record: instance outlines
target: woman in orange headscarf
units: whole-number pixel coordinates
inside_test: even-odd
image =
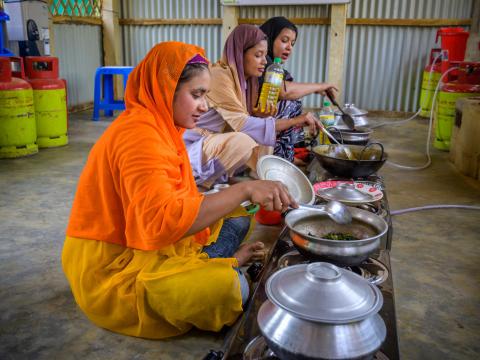
[[[184,143],[181,136],[185,128],[193,128],[200,114],[206,111],[205,93],[209,90],[210,76],[202,48],[177,42],[167,42],[156,45],[130,74],[125,95],[126,109],[111,125],[93,147],[80,178],[72,209],[62,256],[63,268],[77,303],[90,319],[99,326],[128,335],[150,338],[162,338],[185,333],[193,326],[203,329],[216,331],[226,324],[232,324],[242,310],[241,276],[235,268],[247,260],[255,249],[255,245],[244,246],[232,256],[211,257],[207,249],[221,240],[221,219],[247,200],[261,204],[268,209],[285,210],[288,205],[296,206],[282,184],[268,181],[253,181],[235,185],[218,193],[206,196],[199,193],[195,184]]]

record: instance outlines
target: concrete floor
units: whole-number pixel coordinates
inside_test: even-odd
[[[193,331],[185,336],[163,341],[153,341],[122,336],[99,328],[90,323],[76,306],[62,272],[60,259],[65,229],[77,180],[91,146],[111,121],[89,122],[90,112],[73,114],[70,119],[70,145],[61,148],[41,150],[39,154],[27,158],[0,161],[0,359],[201,359],[209,349],[220,349],[224,335]],[[480,282],[478,262],[480,255],[480,212],[460,210],[434,210],[396,216],[393,221],[394,231],[392,258],[401,353],[403,359],[475,359],[480,357]],[[433,150],[433,165],[426,170],[414,172],[397,169],[387,164],[379,172],[385,177],[391,209],[397,209],[432,204],[480,204],[480,182],[459,174],[448,160],[448,154]],[[413,120],[406,125],[378,128],[374,137],[384,143],[392,161],[418,166],[424,162],[423,152],[427,126],[425,120]],[[278,228],[259,227],[254,236],[271,241]]]

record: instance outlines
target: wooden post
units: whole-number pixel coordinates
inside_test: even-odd
[[[345,44],[346,20],[347,8],[347,4],[333,4],[331,7],[331,16],[330,14],[331,22],[329,37],[330,47],[328,55],[328,77],[327,75],[328,82],[335,84],[341,90],[339,101],[341,104],[343,97],[342,92],[344,64]]]
[[[104,52],[104,66],[119,66],[123,65],[123,46],[121,38],[121,29],[119,24],[120,0],[103,0],[102,5],[103,48]],[[115,81],[115,94],[119,97],[123,97],[123,83],[122,79],[118,77]]]
[[[238,25],[239,10],[237,6],[227,6],[223,5],[222,39],[222,47],[231,31]]]
[[[479,47],[480,39],[480,1],[474,1],[474,6],[472,16],[472,21],[470,29],[470,35],[467,42],[466,52],[465,57],[465,61],[477,62],[480,61],[480,51]]]

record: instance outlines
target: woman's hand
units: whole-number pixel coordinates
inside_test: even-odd
[[[244,182],[251,202],[259,205],[268,211],[278,211],[283,212],[287,210],[289,206],[296,208],[298,205],[288,191],[287,187],[278,181],[260,180],[254,181]]]
[[[326,91],[329,90],[331,91],[329,92],[333,95],[334,99],[336,97],[335,92],[339,92],[338,88],[334,85],[329,83],[321,83],[323,84],[319,84],[319,89],[316,91],[314,92],[317,94],[321,94],[322,96],[326,96]]]
[[[261,112],[260,106],[253,108],[253,112],[252,115],[256,117],[260,117],[263,118],[275,116],[277,112],[277,108],[274,104],[269,101],[267,101],[265,110]]]
[[[309,112],[307,112],[295,118],[294,117],[295,122],[298,126],[309,127],[310,133],[315,137],[317,136],[318,132],[322,125],[320,121],[316,117],[313,113]]]

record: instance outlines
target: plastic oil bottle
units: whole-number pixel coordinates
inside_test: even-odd
[[[273,63],[266,70],[266,72],[259,99],[258,106],[262,112],[265,111],[267,102],[273,105],[276,105],[278,100],[279,95],[283,81],[284,75],[284,71],[281,65],[281,58],[275,58]]]
[[[334,110],[333,110],[329,101],[324,101],[323,106],[319,114],[319,118],[322,124],[325,128],[335,125],[335,117]],[[320,144],[330,144],[330,142],[327,136],[322,132],[321,131],[319,135],[319,139],[318,139]]]

